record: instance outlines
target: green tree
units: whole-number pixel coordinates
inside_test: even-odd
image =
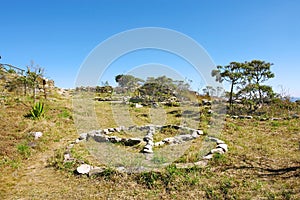
[[[221,66],[217,66],[217,69],[212,71],[211,75],[216,78],[216,81],[223,82],[224,80],[229,82],[231,86],[230,89],[229,98],[229,102],[230,108],[232,108],[233,102],[233,98],[234,86],[242,82],[244,73],[245,66],[244,63],[235,62],[231,62],[229,65]]]
[[[263,83],[269,79],[274,78],[275,74],[271,72],[271,66],[274,64],[259,60],[253,60],[250,62],[245,62],[245,71],[244,73],[247,78],[248,83],[247,87],[252,87],[255,92],[256,90],[256,93],[258,97],[257,103],[262,104],[264,103],[264,94],[266,93],[271,94],[273,93],[272,89],[268,86],[261,84]]]
[[[142,79],[135,77],[131,75],[126,75],[120,74],[122,75],[117,75],[115,78],[115,80],[118,84],[120,87],[125,88],[129,91],[133,92],[136,88],[140,86],[142,82],[145,82]]]

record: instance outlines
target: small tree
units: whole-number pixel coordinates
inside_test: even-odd
[[[137,78],[131,75],[126,75],[120,74],[122,75],[117,75],[115,78],[115,80],[118,84],[120,87],[125,88],[129,91],[133,91],[139,87],[141,82],[143,82],[143,80],[139,78]]]
[[[242,82],[244,69],[245,65],[242,63],[236,62],[232,62],[228,65],[222,66],[217,66],[217,69],[212,71],[211,75],[216,78],[216,81],[222,82],[225,80],[229,82],[231,84],[229,96],[229,102],[230,108],[232,108],[233,100],[233,96],[234,86]]]
[[[28,85],[32,88],[33,92],[33,97],[35,102],[36,98],[36,91],[39,87],[39,81],[42,80],[43,75],[44,71],[44,69],[38,66],[39,65],[34,66],[34,62],[32,60],[30,66],[27,66],[27,70],[26,75]]]
[[[258,101],[257,103],[262,104],[264,103],[264,93],[267,92],[271,94],[272,93],[272,88],[262,85],[262,83],[275,76],[274,73],[272,73],[270,69],[273,64],[264,61],[258,60],[253,60],[250,62],[245,62],[245,71],[244,73],[247,78],[248,83],[248,87],[252,87],[254,88],[252,89],[257,91]]]

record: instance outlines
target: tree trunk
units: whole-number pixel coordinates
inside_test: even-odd
[[[233,99],[232,101],[233,91],[234,82],[232,82],[231,87],[229,101],[230,111],[232,111]]]

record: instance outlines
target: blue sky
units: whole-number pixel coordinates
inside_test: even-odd
[[[32,59],[46,70],[46,76],[55,80],[57,86],[66,88],[73,87],[76,77],[81,65],[93,49],[102,42],[111,36],[130,29],[146,27],[161,27],[176,30],[194,39],[207,51],[216,65],[225,65],[232,61],[249,61],[253,59],[259,59],[274,63],[273,70],[276,77],[268,82],[279,93],[281,84],[292,96],[300,96],[300,69],[299,65],[300,51],[300,0],[253,0],[249,1],[231,0],[202,0],[188,1],[170,0],[86,0],[53,0],[49,1],[41,0],[37,1],[29,0],[1,0],[0,47],[1,63],[8,63],[25,69]],[[193,72],[186,70],[183,62],[173,56],[150,51],[145,51],[132,55],[125,56],[113,63],[118,67],[112,67],[103,78],[113,84],[113,77],[119,73],[126,73],[138,65],[150,63],[160,63],[168,65],[181,73],[183,77],[192,77]],[[198,89],[196,83],[195,79],[194,88]]]

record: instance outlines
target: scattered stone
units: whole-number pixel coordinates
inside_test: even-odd
[[[139,104],[135,104],[135,107],[138,108],[142,108],[143,106]]]
[[[78,137],[75,141],[76,144],[80,142],[81,141]]]
[[[64,154],[64,161],[66,161],[70,159],[71,158],[70,154]]]
[[[101,174],[102,173],[106,170],[105,169],[104,167],[95,167],[91,169],[88,173],[89,177]]]
[[[85,133],[81,133],[79,139],[82,140],[86,140],[87,139],[87,135],[89,134]]]
[[[91,166],[87,164],[83,164],[78,167],[77,168],[77,172],[80,174],[88,174],[90,172],[91,168]]]
[[[125,173],[126,172],[126,168],[122,166],[121,167],[117,167],[116,170],[117,171],[121,173]]]
[[[207,112],[207,114],[212,114],[213,112],[213,110],[209,109]]]
[[[29,147],[33,148],[37,146],[36,142],[29,142],[28,145]]]
[[[35,137],[33,138],[36,140],[40,138],[41,136],[42,138],[43,133],[41,132],[34,132],[30,133],[30,134]]]
[[[207,159],[208,160],[213,158],[213,154],[209,154],[205,156],[204,155],[203,159]]]
[[[109,135],[109,130],[107,129],[103,129],[103,131],[102,132],[107,135],[108,133]]]

